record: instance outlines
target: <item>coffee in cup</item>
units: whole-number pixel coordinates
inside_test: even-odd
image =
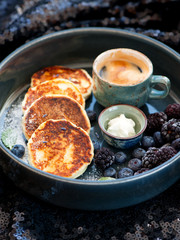
[[[134,105],[138,107],[144,105],[149,98],[159,99],[167,96],[169,92],[170,88],[170,82],[168,78],[163,76],[152,75],[153,71],[153,66],[149,58],[142,53],[138,51],[131,49],[124,48],[115,49],[109,50],[100,54],[95,60],[93,64],[93,82],[94,80],[93,92],[96,99],[100,104],[106,107],[115,104],[127,104]],[[158,84],[164,85],[165,90],[157,90],[153,87]]]
[[[109,82],[119,85],[123,86],[124,85],[135,85],[145,80],[148,74],[148,69],[145,65],[143,66],[140,65],[140,66],[135,63],[123,59],[121,60],[111,60],[106,62],[100,71],[99,74],[103,79]]]

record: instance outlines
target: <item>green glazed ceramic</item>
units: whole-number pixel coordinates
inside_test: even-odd
[[[121,30],[105,28],[80,28],[53,33],[36,39],[27,43],[15,51],[0,63],[0,164],[7,176],[13,181],[15,185],[27,192],[45,201],[62,207],[78,209],[93,210],[103,210],[121,208],[137,204],[151,198],[164,191],[178,180],[180,176],[180,156],[178,154],[163,164],[145,173],[123,179],[97,181],[101,177],[99,171],[95,171],[95,166],[92,164],[82,176],[77,179],[70,179],[56,176],[39,170],[29,165],[28,161],[16,157],[3,143],[1,139],[7,113],[14,102],[22,99],[30,83],[30,79],[33,73],[44,67],[55,65],[61,65],[65,66],[85,69],[92,75],[92,65],[95,58],[101,53],[109,49],[120,48],[128,48],[135,49],[142,52],[152,61],[154,68],[154,74],[167,76],[171,81],[172,86],[169,95],[162,100],[157,100],[149,99],[141,109],[146,114],[164,110],[167,105],[174,102],[180,102],[180,55],[169,47],[157,41],[143,35]],[[91,138],[94,143],[99,143],[101,147],[110,147],[104,140],[97,122],[92,123],[90,134]],[[103,108],[96,100],[93,93],[86,102],[86,110],[94,110],[99,115]],[[20,128],[21,122],[22,114],[13,113],[12,123],[14,120]],[[18,138],[26,145],[21,130],[17,132]],[[117,153],[118,149],[112,147],[113,151]],[[8,122],[9,126],[13,127],[9,120]],[[127,149],[128,154],[132,153]]]
[[[112,49],[104,52],[99,55],[95,60],[93,64],[93,78],[94,82],[93,93],[97,101],[102,105],[106,107],[116,104],[128,104],[133,105],[139,107],[143,106],[147,101],[149,99],[161,99],[165,98],[168,94],[170,90],[170,81],[167,77],[159,75],[153,75],[153,65],[151,61],[145,55],[138,51],[132,49],[122,48],[118,48],[116,49]],[[143,81],[130,85],[126,84],[122,85],[106,80],[102,77],[100,73],[102,69],[106,67],[106,62],[111,61],[117,61],[120,60],[125,60],[129,63],[131,61],[133,65],[142,70],[139,76],[143,74]],[[156,87],[160,84],[164,86],[164,90],[157,90]],[[126,69],[126,65],[121,68]],[[143,70],[148,73],[144,74]]]
[[[146,128],[147,124],[147,119],[144,113],[139,109],[133,106],[122,104],[118,105],[114,105],[103,110],[100,114],[98,120],[99,125],[103,136],[106,142],[112,146],[118,148],[124,149],[128,149],[133,147],[139,143]],[[118,117],[120,114],[124,114],[126,118],[132,119],[135,123],[135,133],[137,134],[132,137],[122,138],[113,136],[113,135],[107,132],[107,126],[109,121],[114,118]]]

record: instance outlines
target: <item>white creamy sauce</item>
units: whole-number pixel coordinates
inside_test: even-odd
[[[113,135],[113,136],[120,137],[124,138],[134,136],[136,134],[135,129],[135,123],[132,119],[128,118],[123,114],[121,114],[117,117],[112,119],[108,122],[108,125],[107,132]]]

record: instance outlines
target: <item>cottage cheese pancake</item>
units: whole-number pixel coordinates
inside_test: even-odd
[[[35,167],[46,172],[60,176],[65,177],[72,178],[76,178],[82,174],[83,174],[87,167],[91,163],[93,156],[93,146],[90,138],[87,132],[81,128],[66,120],[48,120],[42,123],[35,131],[32,135],[28,142],[29,160],[30,164]]]
[[[67,80],[54,80],[50,81],[47,81],[40,84],[35,87],[29,89],[25,96],[25,97],[22,103],[22,110],[24,111],[36,100],[42,96],[53,95],[65,95],[70,97],[74,99],[80,104],[84,107],[85,105],[85,101],[81,93],[77,87],[74,84]]]
[[[23,130],[24,134],[27,139],[29,139],[33,133],[37,128],[40,124],[50,119],[58,120],[59,119],[65,119],[70,121],[76,125],[77,126],[82,128],[89,133],[90,129],[90,122],[85,110],[83,108],[78,102],[68,96],[58,95],[57,96],[53,95],[54,96],[44,96],[38,99],[25,111],[22,122]]]
[[[92,79],[88,73],[83,69],[74,69],[61,66],[49,66],[51,67],[47,67],[33,74],[33,75],[31,79],[31,86],[34,87],[43,82],[48,80],[61,79],[66,79],[74,83],[79,89],[85,99],[86,99],[90,96],[92,89]]]

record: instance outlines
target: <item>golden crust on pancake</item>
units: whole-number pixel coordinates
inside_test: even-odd
[[[50,81],[47,81],[40,84],[35,87],[31,88],[29,88],[27,94],[26,92],[25,97],[22,103],[22,110],[24,111],[36,100],[42,96],[53,95],[65,95],[70,97],[74,99],[80,104],[84,107],[85,105],[85,101],[81,93],[77,87],[74,84],[67,80],[54,80]]]
[[[49,66],[51,67],[46,67],[35,73],[33,75],[31,79],[31,87],[34,87],[42,83],[42,82],[57,79],[66,79],[74,83],[79,89],[85,99],[87,99],[90,95],[92,91],[92,79],[88,73],[83,69],[77,69],[69,68],[61,66]]]
[[[35,131],[32,135],[28,142],[29,160],[31,165],[39,169],[49,173],[64,177],[72,178],[76,178],[82,174],[83,174],[87,167],[91,163],[93,156],[93,146],[90,138],[87,132],[81,128],[66,120],[48,120],[42,123]]]
[[[44,96],[38,99],[25,111],[22,122],[23,131],[26,138],[29,139],[33,133],[38,127],[40,124],[50,119],[58,120],[61,119],[65,119],[70,121],[76,125],[77,126],[82,128],[89,133],[90,131],[90,122],[85,110],[83,108],[78,102],[71,98],[67,96],[60,95],[54,96],[56,95],[52,96]]]

